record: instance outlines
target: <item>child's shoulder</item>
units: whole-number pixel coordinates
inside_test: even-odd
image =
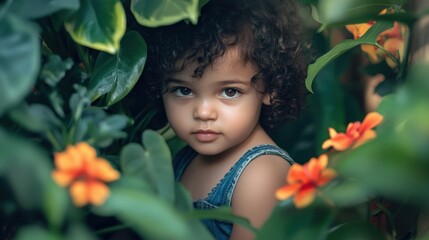
[[[283,157],[276,155],[261,155],[253,160],[246,168],[241,175],[240,180],[243,183],[253,183],[250,185],[262,185],[275,184],[278,177],[282,181],[280,182],[284,182],[287,173],[291,165],[291,162]]]
[[[233,196],[232,203],[233,209],[236,214],[246,217],[251,221],[253,225],[259,227],[269,215],[273,207],[277,204],[277,200],[275,197],[275,191],[285,184],[287,173],[291,165],[285,158],[275,155],[262,155],[253,160],[245,169],[239,179]]]

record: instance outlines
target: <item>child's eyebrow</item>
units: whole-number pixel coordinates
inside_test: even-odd
[[[170,78],[172,77],[168,78],[165,80],[165,84],[168,85],[166,84],[173,83],[182,84],[186,83],[186,81],[174,78]]]
[[[222,85],[231,85],[236,84],[245,85],[249,85],[250,83],[250,82],[238,79],[232,79],[228,80],[223,80],[219,81],[219,84]]]

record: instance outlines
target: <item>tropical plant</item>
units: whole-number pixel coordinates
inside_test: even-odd
[[[150,29],[184,20],[195,25],[201,8],[208,0],[103,0],[2,0],[0,4],[0,116],[0,209],[2,229],[0,235],[1,239],[95,239],[100,238],[143,239],[213,239],[199,220],[212,218],[235,222],[253,230],[259,239],[334,239],[360,237],[367,239],[400,238],[409,233],[415,234],[418,213],[427,210],[429,174],[427,142],[429,135],[427,120],[429,116],[427,91],[429,86],[425,80],[426,64],[410,60],[412,35],[403,35],[404,51],[396,52],[386,46],[387,31],[400,21],[412,33],[418,22],[429,10],[412,11],[406,0],[339,0],[301,1],[313,6],[314,17],[322,24],[321,31],[314,33],[320,56],[309,68],[306,86],[313,94],[308,97],[309,107],[296,122],[284,126],[272,136],[301,163],[294,172],[303,172],[307,168],[323,170],[328,164],[334,173],[311,188],[318,193],[296,208],[291,199],[280,201],[267,223],[260,229],[253,228],[246,219],[233,215],[228,207],[203,211],[193,209],[189,193],[174,179],[170,157],[183,145],[166,126],[152,127],[156,110],[140,96],[129,94],[139,80],[148,56],[145,34],[150,34]],[[384,74],[386,80],[376,88],[384,96],[378,111],[383,117],[375,138],[359,147],[325,151],[320,147],[328,137],[328,128],[332,126],[331,141],[344,129],[347,122],[363,119],[365,111],[351,92],[338,78],[358,54],[360,44],[376,46],[376,57],[385,57],[395,64],[388,66],[385,61],[361,64],[362,75]],[[362,36],[344,40],[330,49],[326,33],[342,26],[373,21]],[[380,215],[388,223],[374,226]],[[320,156],[316,164],[316,158],[305,165],[309,158]],[[420,237],[429,237],[428,233],[419,232]],[[380,15],[382,9],[388,9],[387,13]]]

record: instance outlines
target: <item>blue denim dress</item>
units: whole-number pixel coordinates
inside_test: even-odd
[[[286,151],[276,146],[270,145],[258,145],[248,150],[233,166],[210,192],[206,198],[197,200],[193,204],[195,209],[213,209],[222,206],[231,206],[232,196],[239,178],[246,166],[254,159],[262,155],[276,155],[281,157],[288,161],[292,165],[293,161]],[[176,181],[180,181],[181,178],[184,172],[192,160],[197,154],[193,149],[188,146],[178,152],[173,160],[174,169]],[[232,231],[232,223],[223,221],[213,220],[203,220],[203,222],[208,229],[212,233],[216,240],[228,240]]]

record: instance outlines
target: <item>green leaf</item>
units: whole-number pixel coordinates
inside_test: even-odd
[[[197,209],[192,211],[189,215],[189,217],[193,218],[202,219],[216,219],[216,220],[232,222],[236,224],[238,224],[250,230],[255,233],[256,233],[257,229],[254,228],[250,223],[248,219],[235,215],[232,213],[232,209],[229,207],[218,207],[220,208],[212,209],[207,209],[201,210]]]
[[[199,240],[202,239],[206,240],[214,239],[212,235],[205,226],[200,220],[199,218],[193,218],[194,209],[191,197],[189,193],[181,183],[175,182],[175,199],[174,208],[181,212],[186,216],[191,216],[191,218],[187,219],[187,223],[193,234],[191,239]],[[201,213],[202,216],[206,213]]]
[[[137,31],[131,31],[126,33],[121,42],[121,49],[114,55],[104,53],[100,53],[97,58],[93,74],[91,77],[88,90],[94,93],[93,101],[108,92],[107,103],[109,106],[119,101],[129,93],[139,79],[145,65],[147,56],[147,47],[145,41]]]
[[[63,9],[76,10],[78,9],[80,4],[79,0],[34,0],[30,1],[26,0],[12,0],[8,10],[24,18],[39,18],[51,14],[55,12]]]
[[[349,207],[358,205],[366,202],[373,196],[373,192],[369,191],[368,189],[364,187],[358,182],[349,179],[345,179],[338,183],[334,183],[328,188],[321,189],[323,196],[333,202],[335,206],[340,207]]]
[[[125,32],[126,26],[126,17],[124,9],[120,1],[118,0],[82,0],[80,8],[69,17],[64,24],[66,29],[70,34],[74,41],[84,46],[113,54],[119,50],[119,43]]]
[[[131,10],[134,16],[139,23],[144,26],[153,27],[163,26],[173,24],[182,20],[190,20],[194,24],[196,24],[198,20],[200,3],[199,0],[177,0],[173,1],[169,0],[160,0],[156,1],[150,0],[131,0]],[[203,2],[200,4],[204,4],[204,0]]]
[[[374,240],[381,240],[386,238],[381,232],[367,222],[356,222],[354,223],[349,223],[343,224],[333,229],[328,235],[326,239],[329,240],[357,239]]]
[[[0,128],[0,174],[1,178],[6,180],[7,183],[11,188],[14,194],[13,199],[15,199],[22,209],[42,209],[47,186],[52,182],[50,177],[51,173],[51,167],[49,163],[51,161],[45,152],[32,143],[25,139],[18,138],[5,132],[4,130]]]
[[[43,208],[46,218],[50,226],[54,226],[56,228],[60,228],[63,224],[66,213],[70,205],[69,195],[66,189],[60,187],[53,182],[51,182],[45,186],[46,190],[44,195]]]
[[[84,222],[80,223],[81,222],[78,222],[70,224],[70,226],[67,230],[67,239],[69,240],[73,240],[77,239],[82,240],[96,240],[98,239],[93,232],[90,231],[92,230],[87,227],[89,226],[84,225]]]
[[[109,116],[98,124],[100,137],[109,137],[107,136],[114,137],[120,137],[124,136],[125,133],[121,131],[122,129],[126,127],[129,119],[127,116],[118,114],[114,114],[116,115],[111,115]]]
[[[291,204],[284,206],[281,202],[273,211],[273,212],[262,228],[257,236],[257,239],[264,240],[264,239],[277,240],[281,240],[288,239],[292,240],[311,239],[323,239],[325,233],[332,221],[333,217],[333,213],[330,209],[311,206],[303,209],[297,209]]]
[[[360,19],[364,20],[360,22],[366,22],[369,16],[377,16],[383,9],[404,4],[407,0],[344,0],[340,1],[336,0],[320,0],[318,6],[320,16],[320,20],[322,21],[325,26],[330,25],[339,24],[343,24],[351,22],[359,22],[359,18]]]
[[[37,26],[29,22],[22,20],[11,15],[5,15],[0,22],[0,94],[1,98],[0,105],[0,116],[10,107],[16,104],[24,98],[28,94],[35,83],[40,66],[40,46]]]
[[[26,129],[34,132],[43,133],[62,125],[62,123],[53,112],[53,111],[46,106],[41,104],[34,104],[30,105],[22,104],[10,112],[10,117],[16,122]]]
[[[73,62],[70,58],[63,61],[58,55],[50,55],[47,62],[43,65],[40,75],[40,78],[44,80],[46,84],[47,84],[52,87],[55,87],[64,77],[67,70],[70,70],[73,65]]]
[[[52,233],[45,229],[39,226],[33,225],[22,228],[22,229],[19,230],[15,239],[18,240],[60,240],[65,239],[60,236],[56,234]]]
[[[168,239],[187,240],[190,234],[189,230],[184,219],[171,207],[163,201],[149,193],[136,190],[117,188],[112,188],[111,194],[106,202],[103,206],[93,209],[99,214],[110,216],[115,216],[124,223],[132,228],[140,234],[144,239]]]
[[[192,211],[193,209],[192,199],[189,193],[183,185],[177,182],[175,184],[175,201],[174,205],[176,209],[186,212],[188,211]]]
[[[352,178],[368,191],[378,195],[385,196],[392,199],[396,199],[400,200],[406,198],[418,204],[426,204],[429,200],[429,191],[423,191],[429,181],[429,164],[427,161],[427,138],[420,139],[417,133],[413,132],[410,136],[402,135],[392,135],[378,138],[361,146],[349,153],[341,156],[338,160],[338,172],[342,175]]]
[[[175,189],[174,172],[173,172],[171,155],[168,146],[162,136],[151,130],[147,130],[143,133],[142,140],[144,148],[141,145],[134,143],[129,144],[122,149],[120,157],[121,165],[123,172],[129,175],[138,177],[148,182],[159,195],[169,203],[173,203],[174,199]]]
[[[315,77],[325,65],[332,61],[347,51],[361,44],[369,44],[377,46],[376,40],[379,35],[385,30],[393,27],[393,23],[378,22],[372,26],[361,38],[354,40],[345,40],[340,43],[328,52],[322,56],[317,59],[315,63],[309,65],[307,79],[306,77],[305,84],[309,91],[312,92],[312,84]]]

